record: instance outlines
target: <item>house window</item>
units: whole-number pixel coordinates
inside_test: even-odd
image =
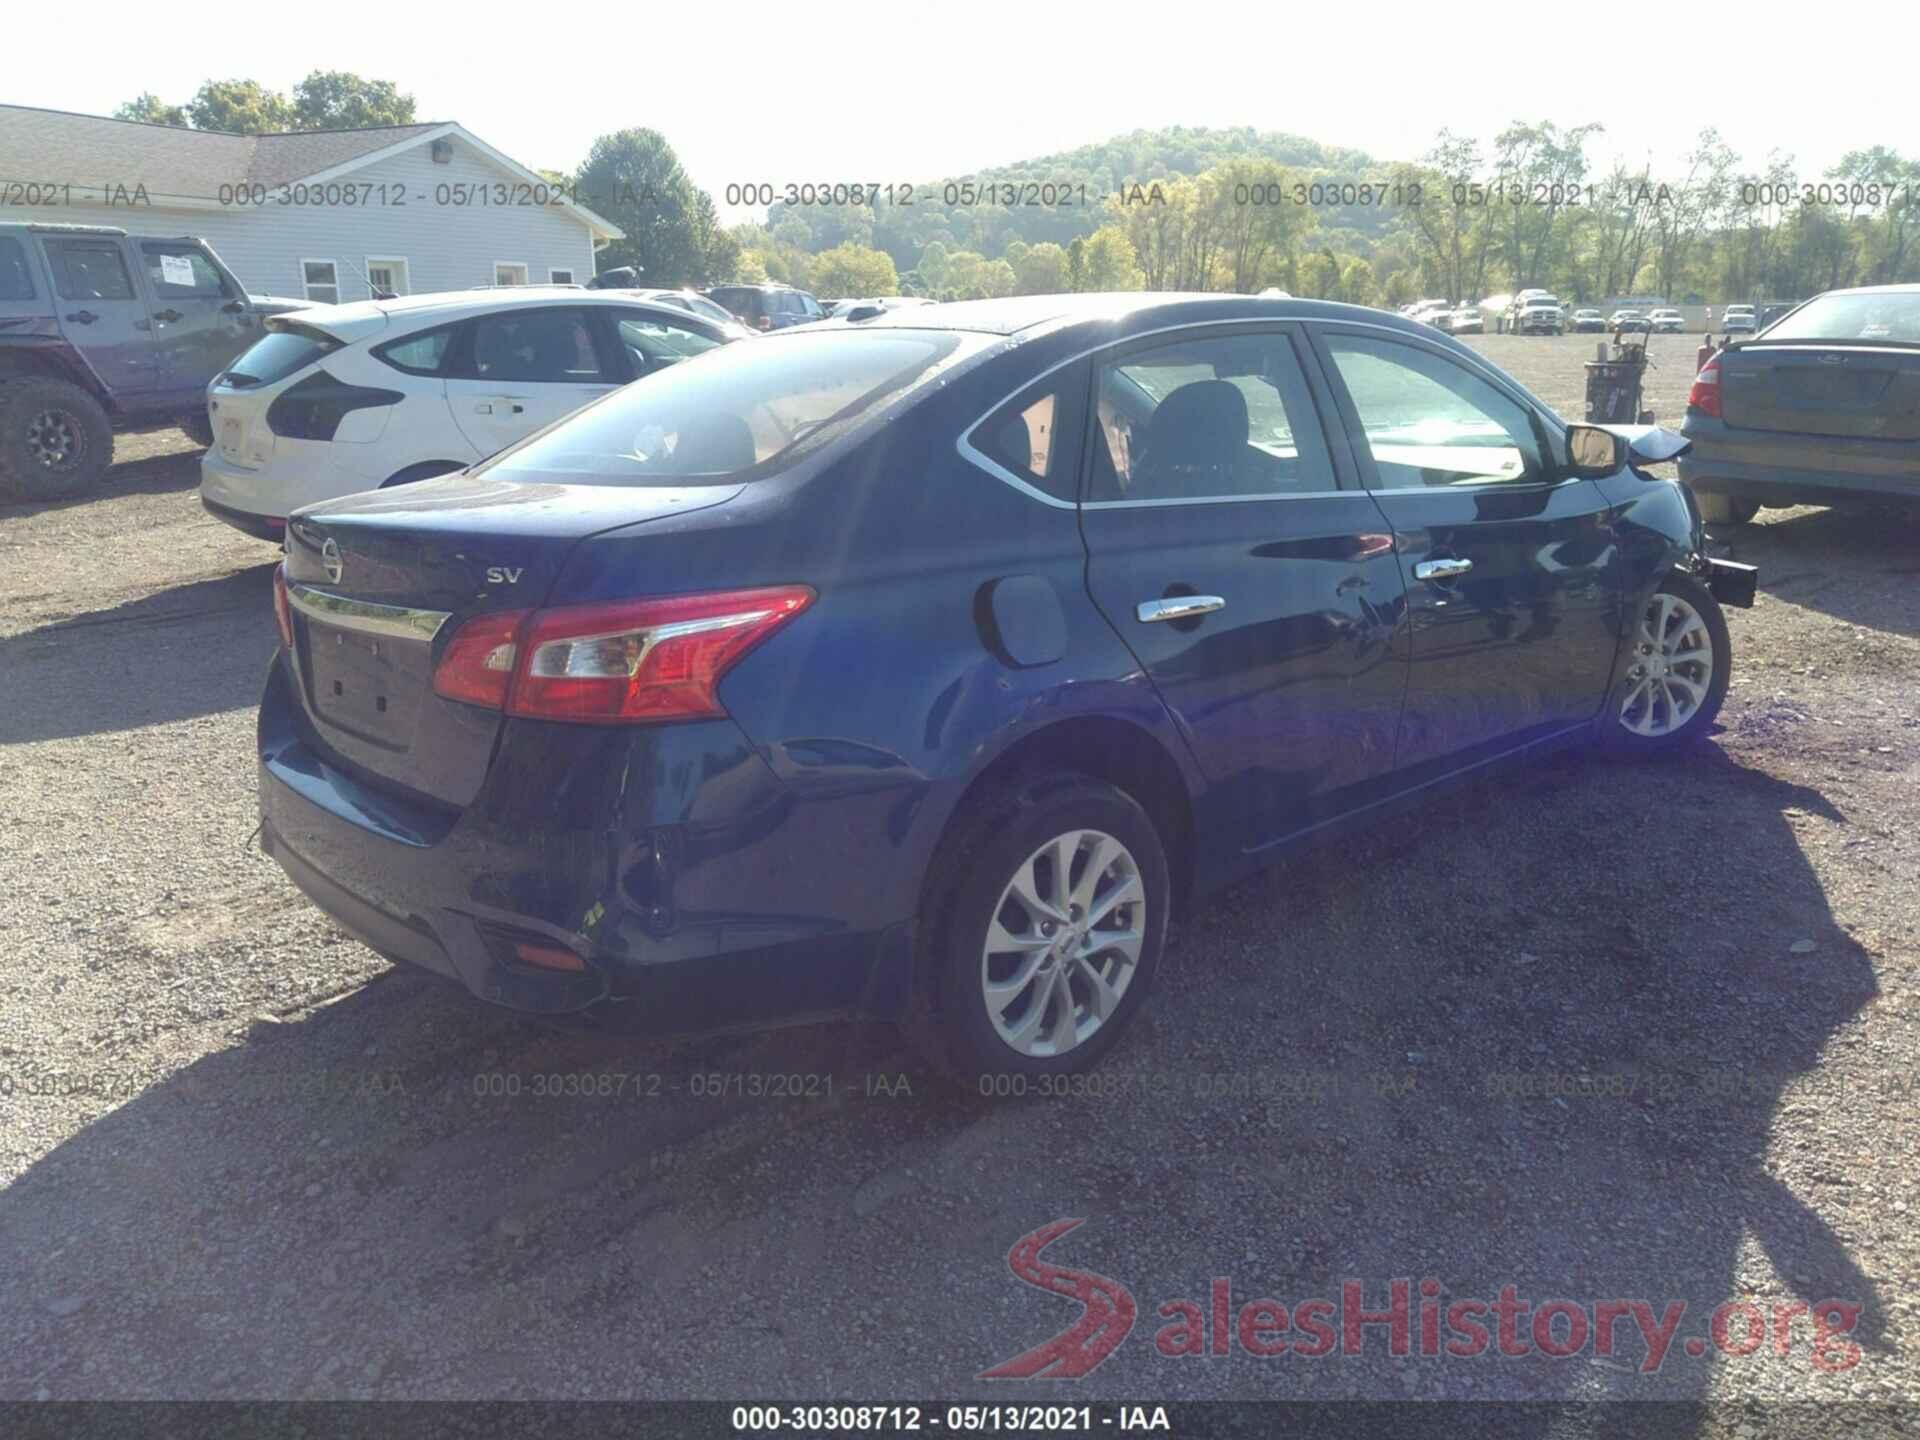
[[[555,284],[575,284],[575,271],[571,268],[550,268],[549,273],[549,282]]]
[[[496,262],[494,280],[495,286],[523,286],[529,283],[528,265],[520,262]]]
[[[329,260],[303,259],[301,263],[302,269],[304,296],[310,302],[321,304],[339,304],[340,296],[336,262]]]
[[[366,258],[366,273],[372,289],[377,292],[397,296],[410,294],[410,279],[408,261],[403,257],[371,257]]]

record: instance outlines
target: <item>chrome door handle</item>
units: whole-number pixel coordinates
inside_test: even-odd
[[[1202,595],[1182,595],[1141,602],[1136,607],[1137,618],[1144,623],[1179,620],[1193,618],[1223,609],[1226,603],[1223,597]]]
[[[1448,558],[1419,562],[1414,567],[1414,578],[1425,581],[1452,578],[1468,573],[1473,567],[1472,560]]]

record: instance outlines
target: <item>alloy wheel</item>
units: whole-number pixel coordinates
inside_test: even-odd
[[[26,426],[26,446],[28,454],[39,464],[50,469],[58,468],[75,458],[85,446],[82,433],[73,416],[61,409],[47,409],[33,416]]]
[[[1712,639],[1704,617],[1683,598],[1664,592],[1655,593],[1643,614],[1629,662],[1626,691],[1619,714],[1622,725],[1633,734],[1650,737],[1666,736],[1686,726],[1698,714],[1712,687],[1715,663]]]
[[[1020,865],[1002,891],[984,943],[980,973],[987,1014],[1001,1040],[1022,1056],[1060,1056],[1088,1040],[1112,1017],[1136,974],[1146,930],[1145,888],[1135,858],[1119,840],[1101,831],[1074,829],[1047,841]]]

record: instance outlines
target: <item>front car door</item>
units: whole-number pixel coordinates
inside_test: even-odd
[[[1213,327],[1127,343],[1094,358],[1080,507],[1092,599],[1130,648],[1189,741],[1216,797],[1213,820],[1244,852],[1307,829],[1363,804],[1388,782],[1406,677],[1404,654],[1394,643],[1404,615],[1404,590],[1387,523],[1323,428],[1331,398],[1305,363],[1295,326]]]
[[[1392,527],[1405,580],[1411,621],[1409,685],[1395,764],[1409,782],[1424,768],[1445,772],[1592,720],[1607,690],[1617,647],[1621,578],[1607,500],[1593,482],[1569,477],[1560,427],[1492,376],[1442,347],[1401,333],[1355,325],[1311,325],[1361,472]]]
[[[656,311],[609,309],[601,313],[612,323],[624,380],[642,378],[717,347],[724,342],[699,324],[678,322]]]
[[[149,406],[160,382],[151,319],[126,265],[120,238],[104,236],[42,236],[41,241],[53,279],[61,330],[119,402],[136,401],[141,408]]]
[[[205,389],[214,377],[259,335],[245,296],[238,295],[197,244],[190,240],[140,240],[136,245],[148,294],[158,357],[157,387],[169,402],[177,400],[191,409],[203,402]]]
[[[449,366],[445,394],[457,426],[484,458],[600,397],[621,383],[624,369],[586,307],[512,307],[471,320],[455,341],[458,349]]]

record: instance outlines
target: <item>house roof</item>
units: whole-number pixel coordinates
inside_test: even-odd
[[[452,122],[247,136],[189,129],[22,106],[0,105],[0,181],[72,183],[75,193],[99,185],[143,186],[154,204],[203,208],[216,202],[221,188],[243,182],[271,186],[324,177],[331,179],[428,138],[457,134],[487,159],[530,182],[541,178]],[[619,239],[624,232],[582,205],[562,205],[602,238]]]

